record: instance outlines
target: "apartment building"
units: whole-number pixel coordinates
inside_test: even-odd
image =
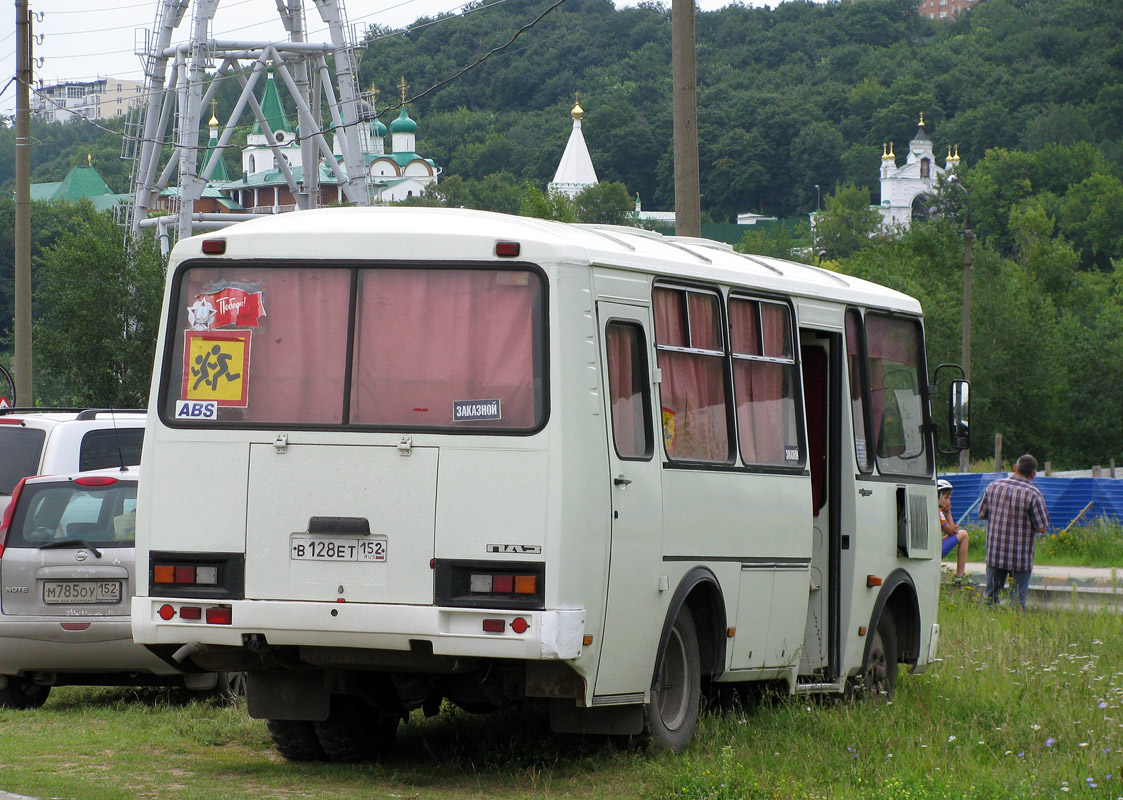
[[[144,83],[138,81],[110,78],[103,78],[92,81],[71,81],[39,86],[33,94],[31,113],[35,118],[45,121],[71,122],[77,117],[92,119],[105,119],[121,115],[143,102]]]

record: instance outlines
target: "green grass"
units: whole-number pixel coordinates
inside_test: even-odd
[[[0,789],[44,798],[193,800],[197,798],[338,798],[636,798],[640,800],[803,800],[959,800],[1043,797],[1116,798],[1123,793],[1123,645],[1119,616],[1108,612],[1016,612],[983,608],[969,592],[943,589],[939,662],[925,675],[902,675],[894,701],[888,704],[768,696],[750,705],[708,711],[701,721],[695,742],[684,755],[652,754],[619,741],[551,737],[541,708],[479,717],[447,711],[427,721],[416,717],[401,729],[396,747],[378,763],[360,765],[292,764],[278,758],[261,723],[248,718],[241,707],[222,708],[177,701],[177,695],[165,691],[76,688],[56,689],[45,707],[37,711],[0,711]]]
[[[1068,531],[1055,531],[1038,537],[1035,553],[1035,564],[1045,565],[1123,568],[1123,524],[1101,520],[1095,520],[1087,524],[1074,526]],[[985,528],[968,526],[969,539],[968,560],[985,562]],[[944,559],[944,563],[955,563],[955,550]]]

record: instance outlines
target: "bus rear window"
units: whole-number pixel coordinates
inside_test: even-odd
[[[184,424],[358,426],[375,428],[529,431],[542,425],[545,415],[545,336],[544,285],[538,273],[527,269],[392,267],[206,266],[186,268],[177,287],[179,308],[165,362],[165,417]]]

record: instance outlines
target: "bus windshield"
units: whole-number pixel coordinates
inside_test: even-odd
[[[546,397],[544,281],[536,270],[493,268],[211,265],[184,268],[177,286],[177,312],[166,348],[162,411],[170,422],[183,424],[354,426],[412,429],[531,431],[544,424]]]

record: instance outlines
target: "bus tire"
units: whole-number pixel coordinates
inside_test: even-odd
[[[314,723],[316,737],[328,758],[337,762],[354,762],[372,759],[388,748],[394,739],[399,720],[398,715],[387,710],[369,706],[358,697],[347,695],[333,695],[330,713],[326,720]]]
[[[645,738],[654,747],[680,753],[685,749],[694,734],[699,714],[701,678],[701,662],[696,625],[688,608],[684,607],[676,618],[660,659],[660,667],[653,681],[650,701],[645,707]]]
[[[872,698],[890,698],[895,688],[898,668],[898,655],[896,629],[891,613],[885,609],[879,619],[869,646],[862,673],[864,690]]]
[[[266,723],[267,729],[278,752],[287,760],[301,762],[325,760],[326,755],[318,740],[314,723],[302,720],[282,720],[268,719]]]
[[[28,678],[8,676],[6,686],[0,690],[0,708],[17,709],[33,709],[41,707],[45,702],[50,692],[51,687],[39,684]]]

